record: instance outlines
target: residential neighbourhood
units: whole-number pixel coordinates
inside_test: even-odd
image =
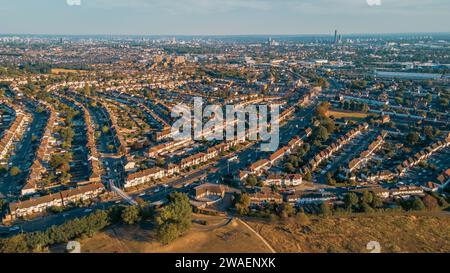
[[[0,160],[1,237],[8,238],[29,232],[42,232],[51,227],[101,211],[124,211],[117,217],[128,218],[138,214],[143,218],[147,209],[159,211],[181,200],[197,215],[260,221],[283,221],[306,215],[314,217],[377,213],[383,215],[443,210],[446,214],[450,190],[449,59],[450,40],[448,36],[437,37],[397,36],[331,38],[281,37],[275,40],[257,37],[203,38],[196,37],[96,38],[1,35],[0,40]],[[189,120],[188,134],[181,138],[174,129],[178,121],[174,108],[196,115],[195,102],[202,99],[200,120]],[[208,115],[208,105],[214,105],[224,113],[230,105],[245,110],[243,122],[233,113],[231,120],[223,118],[209,130],[197,128],[218,119],[218,112]],[[271,133],[276,132],[276,148],[268,151],[260,148],[269,141],[263,138],[263,119],[266,115],[268,124],[265,129]],[[259,122],[257,127],[251,124],[251,115]],[[237,127],[241,121],[244,129],[239,134]],[[198,220],[196,225],[206,225],[207,220]],[[233,131],[230,138],[227,131],[230,127]],[[257,109],[253,115],[248,109]]]

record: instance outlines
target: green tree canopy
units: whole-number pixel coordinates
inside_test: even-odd
[[[156,218],[157,228],[157,234],[160,241],[164,244],[168,244],[177,238],[181,236],[191,229],[192,221],[192,209],[187,195],[183,193],[177,193],[170,194],[169,199],[169,204],[159,210]]]
[[[350,208],[354,206],[358,203],[359,199],[357,195],[354,193],[352,192],[345,195],[344,200],[345,204],[347,208]]]
[[[127,206],[122,212],[121,216],[122,220],[125,224],[132,225],[140,221],[141,217],[139,208],[135,206]]]

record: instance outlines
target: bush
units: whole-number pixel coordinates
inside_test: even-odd
[[[320,214],[325,217],[331,216],[332,214],[332,212],[331,205],[325,202],[320,205]]]
[[[422,200],[425,207],[429,210],[435,210],[439,208],[439,206],[438,201],[434,197],[430,195],[426,195]]]
[[[235,199],[237,200],[235,206],[237,210],[237,212],[241,215],[245,215],[249,213],[250,199],[250,197],[246,194],[241,194]]]
[[[296,218],[297,222],[302,226],[308,226],[311,222],[308,216],[302,211],[301,211],[297,214]]]
[[[139,208],[135,206],[127,206],[122,212],[121,216],[122,220],[125,224],[132,225],[140,221],[141,217]]]
[[[374,209],[369,205],[365,202],[362,202],[360,206],[362,211],[362,212],[367,213],[373,213],[374,211]]]
[[[14,177],[20,174],[21,172],[21,170],[17,167],[15,166],[11,168],[10,171],[10,175]]]
[[[418,211],[424,210],[426,208],[423,202],[420,198],[415,198],[413,202],[412,201],[411,209]]]

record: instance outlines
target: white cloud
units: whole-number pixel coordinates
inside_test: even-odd
[[[72,6],[81,6],[82,2],[81,4],[81,0],[66,0],[67,5]]]
[[[382,5],[382,1],[380,0],[367,0],[367,4],[370,6],[380,6]]]

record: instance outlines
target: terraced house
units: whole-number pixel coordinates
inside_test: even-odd
[[[65,207],[77,202],[96,198],[105,191],[105,187],[101,184],[97,183],[67,190],[52,194],[30,199],[26,201],[10,203],[9,206],[9,213],[4,220],[7,222],[15,220],[19,218],[25,218],[33,216],[37,214],[45,213],[45,212],[52,207]]]

